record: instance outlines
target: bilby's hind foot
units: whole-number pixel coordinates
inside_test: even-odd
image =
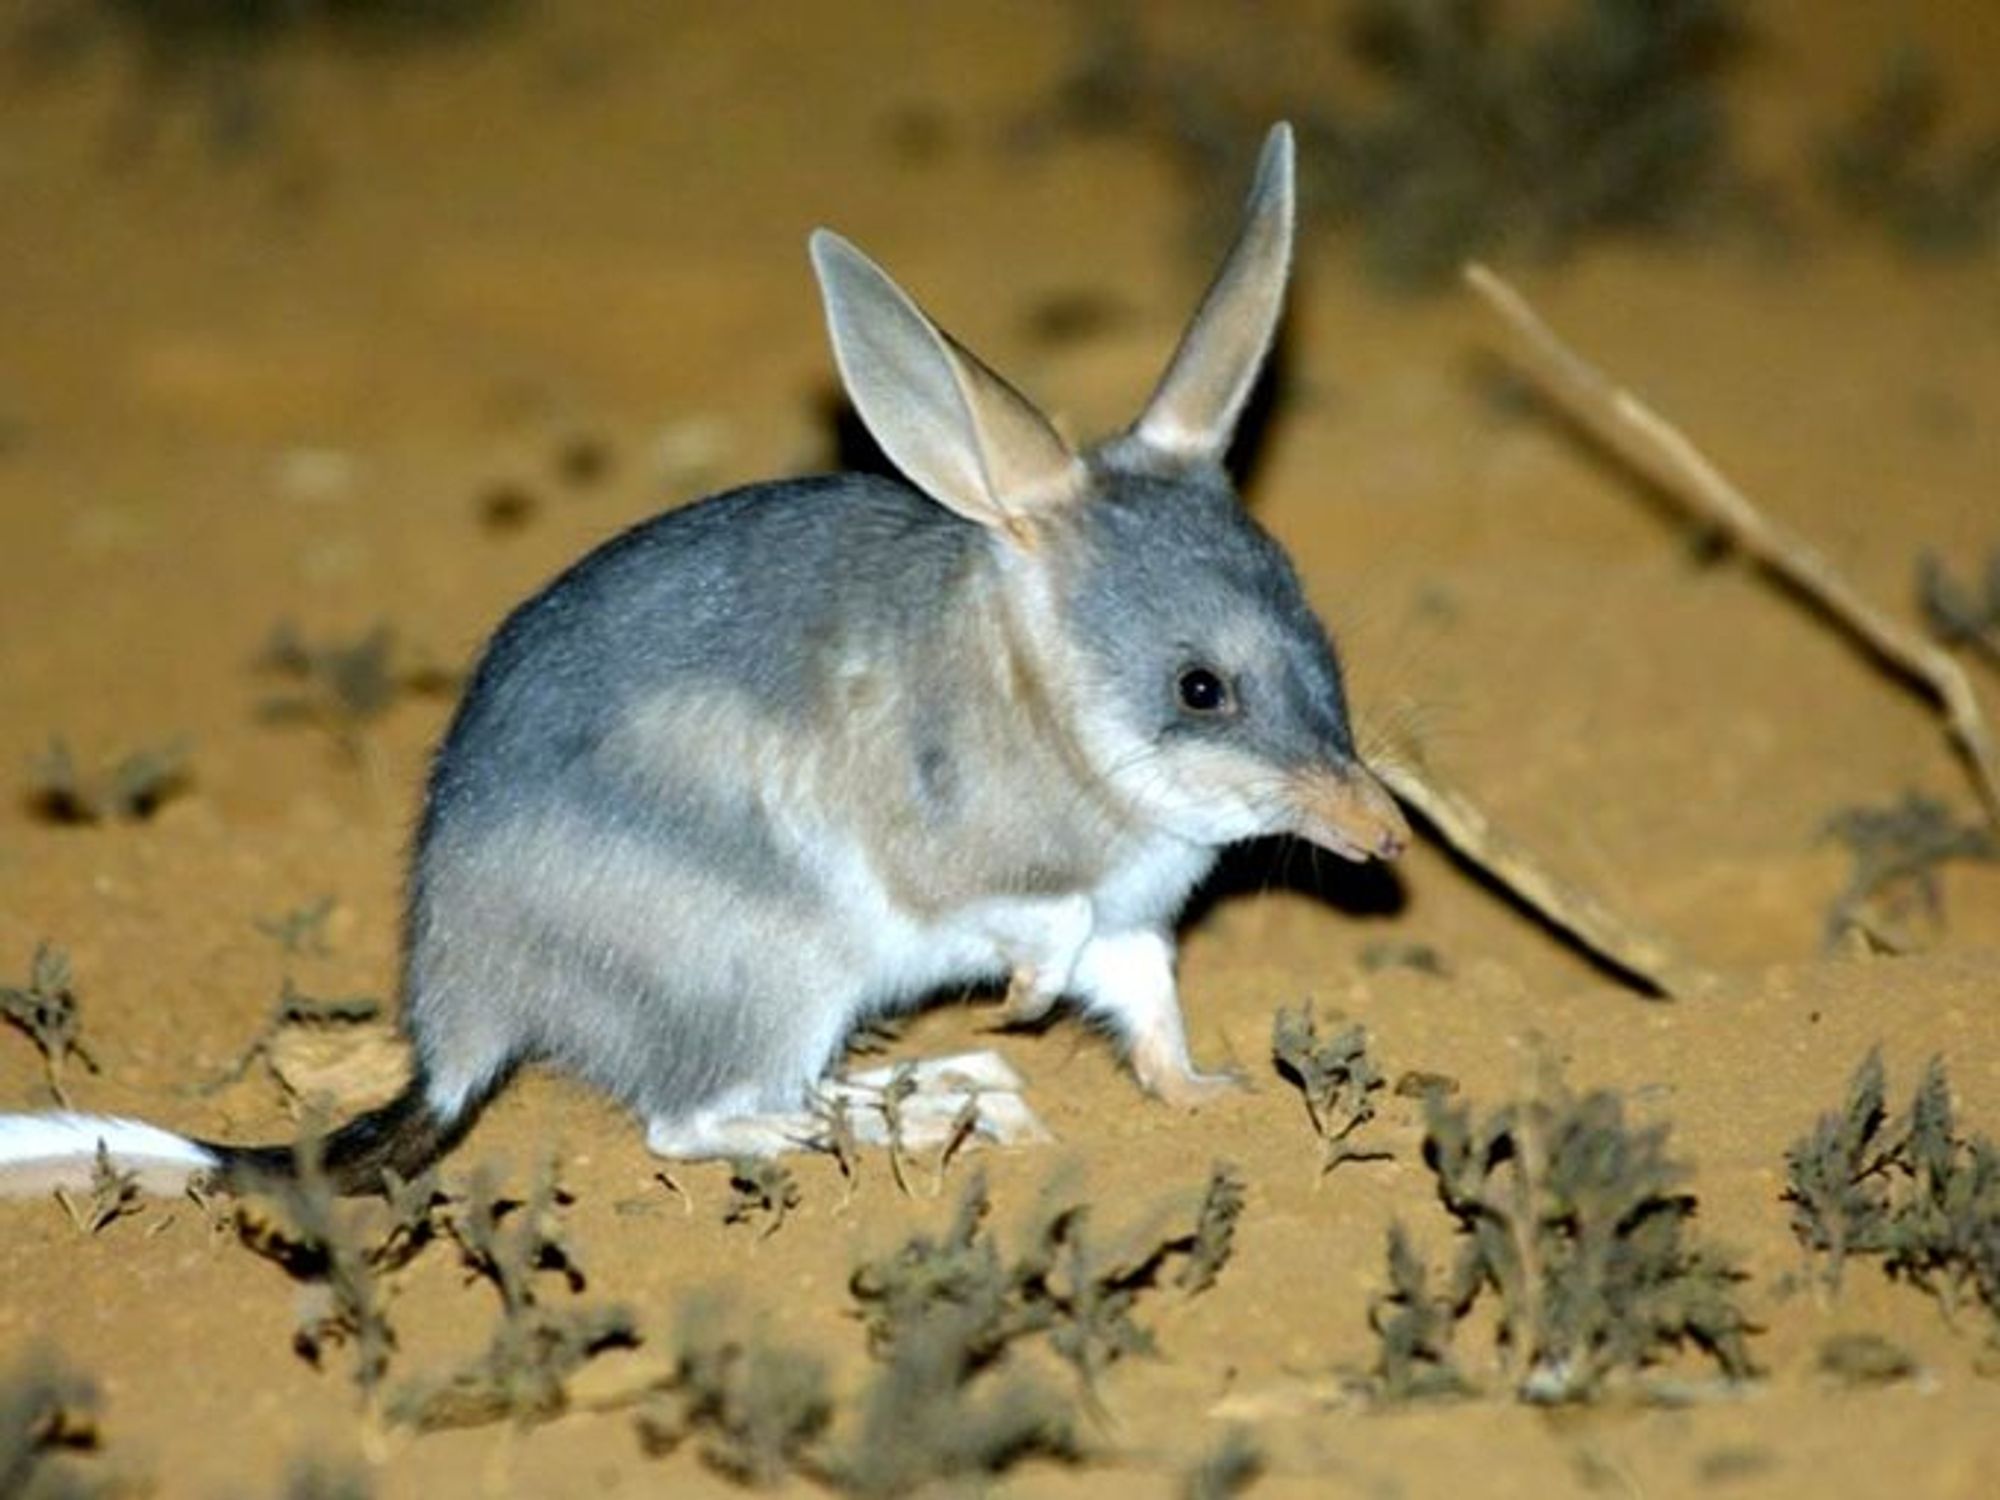
[[[799,1111],[736,1115],[722,1119],[711,1113],[673,1119],[655,1118],[648,1123],[647,1146],[654,1155],[678,1160],[698,1160],[773,1157],[795,1151],[814,1149],[824,1129],[823,1123],[810,1113]]]
[[[831,1079],[821,1086],[821,1099],[844,1106],[856,1138],[870,1144],[913,1147],[942,1146],[968,1120],[973,1136],[1000,1145],[1040,1144],[1053,1138],[1022,1097],[1022,1078],[998,1053],[982,1051],[875,1068],[846,1079]],[[897,1092],[892,1130],[891,1092]]]
[[[827,1078],[816,1091],[817,1110],[762,1111],[734,1108],[728,1099],[692,1115],[654,1118],[648,1124],[647,1145],[655,1155],[678,1159],[769,1157],[797,1151],[827,1151],[832,1140],[828,1111],[843,1108],[853,1137],[865,1144],[921,1148],[940,1147],[967,1124],[973,1137],[1001,1145],[1038,1144],[1053,1138],[1022,1097],[1022,1079],[999,1055],[988,1050],[877,1068],[848,1077]]]

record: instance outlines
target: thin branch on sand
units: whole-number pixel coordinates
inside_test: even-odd
[[[1466,268],[1467,283],[1500,315],[1520,341],[1525,372],[1561,411],[1690,510],[1712,523],[1770,574],[1836,624],[1891,674],[1929,698],[1942,714],[1948,736],[1966,764],[1989,817],[2000,827],[2000,754],[1969,679],[1956,661],[1913,629],[1870,603],[1814,546],[1769,519],[1679,431],[1567,346],[1516,290],[1485,266],[1475,263]]]
[[[1414,744],[1401,740],[1370,760],[1371,767],[1398,799],[1423,818],[1450,848],[1496,881],[1513,896],[1609,966],[1672,998],[1685,998],[1705,993],[1711,986],[1711,977],[1681,954],[1669,940],[1617,914],[1595,896],[1549,870],[1514,837],[1498,827],[1472,799],[1427,767]]]

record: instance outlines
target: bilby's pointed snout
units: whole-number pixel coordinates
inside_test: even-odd
[[[1345,858],[1359,862],[1374,859],[1390,860],[1400,856],[1410,841],[1409,825],[1392,795],[1378,779],[1357,762],[1335,769],[1315,769],[1301,774],[1294,783],[1293,800],[1299,819],[1298,832],[1310,841]]]

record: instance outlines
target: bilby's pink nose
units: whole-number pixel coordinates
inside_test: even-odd
[[[1316,770],[1302,774],[1293,784],[1293,799],[1300,817],[1300,833],[1322,847],[1351,860],[1394,859],[1406,849],[1410,836],[1408,824],[1391,793],[1370,773],[1357,764],[1340,770]]]

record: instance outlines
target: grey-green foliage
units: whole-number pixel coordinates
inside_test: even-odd
[[[278,624],[253,662],[254,670],[288,683],[288,690],[267,696],[258,705],[259,716],[270,722],[302,722],[318,726],[350,754],[360,754],[363,731],[405,695],[438,696],[450,693],[457,685],[456,675],[408,652],[389,623],[379,623],[353,640],[308,640],[291,621]]]
[[[1363,227],[1371,266],[1391,280],[1418,285],[1442,282],[1468,257],[1507,243],[1550,255],[1596,234],[1671,232],[1712,204],[1732,172],[1728,121],[1719,90],[1721,65],[1741,36],[1740,8],[1729,0],[1580,0],[1535,27],[1489,0],[1365,0],[1354,9],[1353,48],[1387,86],[1389,102],[1376,114],[1329,112],[1304,155],[1323,155],[1329,195]]]
[[[641,1446],[649,1456],[663,1456],[691,1443],[706,1466],[740,1483],[766,1488],[803,1475],[843,1494],[871,1497],[901,1495],[938,1483],[978,1481],[1035,1454],[1072,1460],[1080,1453],[1067,1399],[1029,1369],[992,1369],[999,1354],[982,1305],[946,1299],[907,1319],[893,1344],[876,1350],[880,1360],[851,1404],[835,1402],[823,1362],[805,1351],[771,1341],[760,1330],[746,1333],[712,1301],[697,1299],[682,1310],[672,1372],[650,1396],[636,1419]]]
[[[682,1310],[671,1377],[637,1417],[640,1440],[649,1457],[670,1453],[692,1438],[704,1463],[725,1476],[760,1488],[776,1485],[793,1473],[815,1473],[817,1449],[833,1417],[834,1407],[824,1363],[809,1354],[737,1330],[716,1303],[698,1298]]]
[[[23,985],[0,985],[0,1019],[26,1034],[40,1050],[49,1091],[64,1108],[71,1107],[64,1080],[67,1061],[73,1055],[91,1073],[99,1072],[97,1061],[82,1042],[80,1009],[67,951],[46,941],[38,943],[31,960],[29,977]]]
[[[1427,1098],[1426,1154],[1440,1197],[1462,1237],[1444,1288],[1432,1291],[1427,1271],[1397,1231],[1390,1245],[1391,1288],[1373,1315],[1383,1346],[1377,1373],[1385,1394],[1427,1394],[1459,1388],[1464,1378],[1449,1352],[1454,1325],[1484,1299],[1494,1307],[1502,1369],[1520,1398],[1541,1403],[1593,1398],[1614,1374],[1644,1369],[1684,1344],[1703,1350],[1733,1379],[1753,1372],[1746,1339],[1751,1327],[1734,1300],[1739,1275],[1727,1261],[1691,1239],[1694,1199],[1683,1190],[1687,1170],[1665,1154],[1665,1126],[1630,1127],[1618,1095],[1600,1090],[1579,1097],[1552,1081],[1536,1095],[1482,1114],[1434,1095]]]
[[[1374,1095],[1385,1087],[1385,1080],[1370,1052],[1366,1028],[1352,1023],[1326,1039],[1321,1036],[1310,1002],[1278,1010],[1273,1019],[1272,1056],[1277,1071],[1300,1090],[1311,1123],[1323,1143],[1322,1174],[1346,1161],[1379,1159],[1388,1153],[1354,1146],[1349,1138],[1376,1116]]]
[[[317,1454],[310,1454],[294,1460],[288,1469],[284,1491],[285,1500],[369,1500],[374,1491],[365,1470],[358,1465],[339,1462]]]
[[[316,1367],[323,1367],[332,1348],[351,1345],[355,1352],[354,1378],[365,1399],[374,1396],[385,1377],[398,1341],[387,1314],[387,1299],[378,1276],[378,1256],[364,1241],[359,1229],[359,1211],[342,1206],[323,1168],[323,1139],[316,1123],[309,1123],[294,1146],[292,1170],[251,1179],[248,1190],[232,1207],[233,1224],[240,1242],[307,1286],[293,1338],[294,1351]]]
[[[1922,254],[1963,256],[1988,252],[2000,241],[2000,128],[1989,124],[1983,133],[1954,143],[1949,138],[1949,107],[1943,80],[1933,60],[1920,49],[1906,47],[1890,55],[1872,92],[1821,145],[1821,180],[1834,204],[1854,218],[1879,225],[1899,247]]]
[[[1211,1286],[1230,1250],[1234,1222],[1242,1207],[1242,1184],[1230,1168],[1216,1165],[1191,1226],[1185,1231],[1130,1230],[1107,1241],[1094,1234],[1087,1202],[1049,1194],[1023,1233],[1019,1250],[1007,1255],[986,1223],[991,1205],[983,1174],[971,1179],[942,1238],[918,1233],[893,1253],[859,1265],[849,1283],[878,1357],[935,1318],[948,1313],[966,1344],[970,1368],[981,1368],[1026,1334],[1046,1334],[1051,1347],[1073,1366],[1088,1391],[1108,1366],[1127,1354],[1154,1352],[1153,1336],[1133,1316],[1139,1301],[1176,1261],[1190,1296]]]
[[[1218,1441],[1184,1477],[1180,1492],[1184,1500],[1229,1500],[1248,1491],[1265,1470],[1265,1459],[1254,1439],[1244,1427],[1233,1426],[1226,1429]]]
[[[891,1253],[861,1263],[849,1281],[879,1366],[861,1398],[856,1432],[823,1462],[826,1478],[850,1494],[900,1495],[933,1482],[995,1473],[1032,1454],[1075,1460],[1084,1452],[1071,1400],[1037,1373],[1026,1346],[1043,1346],[1071,1365],[1089,1404],[1105,1371],[1122,1357],[1154,1351],[1153,1334],[1135,1317],[1141,1299],[1177,1264],[1176,1280],[1189,1296],[1210,1287],[1228,1256],[1243,1201],[1243,1184],[1229,1168],[1216,1166],[1189,1228],[1137,1227],[1104,1239],[1094,1232],[1088,1205],[1070,1195],[1047,1194],[1010,1251],[988,1225],[992,1206],[982,1174],[970,1180],[943,1235],[916,1234]]]
[[[0,1496],[22,1500],[74,1500],[103,1493],[105,1487],[63,1460],[65,1455],[91,1453],[99,1446],[96,1419],[97,1394],[91,1382],[65,1369],[49,1355],[30,1355],[0,1373]]]
[[[983,1173],[975,1175],[961,1194],[952,1221],[942,1236],[914,1235],[890,1255],[863,1262],[852,1273],[849,1290],[857,1300],[872,1352],[885,1353],[899,1335],[946,1306],[963,1314],[968,1340],[981,1364],[997,1356],[1011,1340],[1042,1326],[1038,1309],[1032,1312],[1012,1295],[1014,1278],[1003,1262],[998,1242],[985,1228],[991,1204]]]
[[[1957,1127],[1943,1060],[1932,1059],[1906,1110],[1893,1113],[1888,1106],[1886,1074],[1878,1049],[1870,1052],[1853,1076],[1841,1108],[1824,1114],[1787,1152],[1785,1200],[1792,1205],[1792,1228],[1803,1245],[1825,1256],[1825,1279],[1836,1287],[1850,1256],[1880,1257],[1885,1271],[1938,1297],[1949,1316],[1970,1298],[1984,1308],[2000,1338],[2000,1150],[1986,1135],[1963,1135]]]
[[[385,69],[399,52],[422,44],[472,40],[536,0],[40,0],[0,8],[0,63],[27,80],[59,78],[105,55],[125,65],[131,86],[106,121],[109,145],[123,156],[146,151],[182,111],[194,115],[218,160],[266,152],[286,138],[286,89],[302,56],[346,58],[350,66]],[[295,193],[314,186],[315,179],[293,167],[286,184]]]
[[[1961,581],[1942,559],[1929,551],[1921,555],[1917,566],[1916,590],[1918,603],[1930,632],[1947,647],[1972,649],[1995,668],[2000,668],[2000,547],[1995,547],[1987,554],[1983,576]]]
[[[1920,945],[1924,927],[1939,928],[1944,922],[1942,867],[1954,861],[1992,861],[2000,858],[2000,838],[1982,819],[1960,819],[1945,802],[1910,790],[1899,801],[1879,806],[1857,805],[1841,809],[1826,820],[1825,833],[1848,848],[1853,865],[1846,885],[1829,908],[1825,932],[1829,946],[1850,931],[1859,932],[1872,946],[1897,953]]]
[[[388,1316],[391,1276],[435,1243],[451,1243],[473,1278],[494,1288],[500,1314],[486,1350],[459,1370],[403,1380],[384,1406],[390,1420],[425,1431],[511,1419],[526,1426],[566,1410],[568,1376],[605,1349],[636,1343],[636,1325],[626,1309],[576,1300],[547,1301],[539,1283],[545,1272],[559,1276],[572,1294],[583,1291],[583,1277],[566,1245],[557,1210],[568,1201],[556,1183],[552,1166],[542,1169],[523,1198],[504,1195],[492,1170],[481,1166],[462,1192],[445,1192],[431,1173],[409,1182],[388,1175],[383,1204],[338,1201],[322,1167],[322,1142],[311,1127],[294,1148],[293,1171],[251,1181],[234,1208],[235,1227],[246,1246],[278,1264],[308,1288],[293,1341],[296,1352],[317,1366],[339,1345],[355,1348],[355,1381],[371,1402],[382,1392],[399,1341]]]
[[[1470,1392],[1471,1384],[1458,1369],[1452,1352],[1457,1326],[1477,1292],[1475,1257],[1463,1254],[1454,1267],[1453,1285],[1441,1290],[1432,1288],[1430,1268],[1411,1244],[1403,1225],[1391,1224],[1387,1249],[1388,1290],[1371,1305],[1370,1323],[1379,1340],[1376,1374],[1381,1394],[1392,1402]]]
[[[1441,286],[1467,257],[1508,245],[1554,255],[1598,234],[1672,232],[1742,188],[1720,83],[1747,30],[1738,0],[1580,0],[1534,12],[1494,0],[1351,0],[1341,29],[1290,36],[1284,72],[1299,83],[1273,85],[1269,56],[1225,34],[1199,58],[1168,58],[1150,44],[1141,9],[1104,3],[1090,9],[1097,30],[1058,95],[1058,118],[1090,128],[1136,129],[1160,140],[1200,177],[1203,199],[1233,205],[1236,193],[1218,179],[1236,171],[1272,118],[1289,117],[1299,128],[1304,191],[1320,203],[1319,222],[1346,222],[1360,233],[1368,265],[1393,285]],[[1376,85],[1366,102],[1344,87],[1357,62]]]
[[[523,1200],[503,1196],[491,1171],[480,1167],[462,1197],[447,1200],[440,1214],[443,1231],[454,1242],[467,1269],[492,1286],[500,1300],[499,1318],[485,1352],[456,1371],[404,1381],[386,1408],[390,1420],[422,1430],[478,1425],[507,1419],[524,1426],[547,1420],[568,1409],[567,1379],[586,1362],[609,1349],[634,1347],[639,1340],[635,1317],[623,1306],[574,1300],[586,1283],[567,1246],[557,1210],[569,1201],[556,1182],[553,1164],[546,1164]],[[541,1273],[558,1274],[573,1296],[561,1304],[544,1301],[538,1284]]]
[[[861,1395],[857,1429],[850,1440],[824,1459],[823,1476],[844,1493],[869,1497],[904,1495],[929,1485],[1001,1473],[1031,1455],[1073,1461],[1083,1454],[1070,1401],[1050,1383],[1023,1367],[993,1369],[995,1326],[977,1300],[968,1303],[942,1302],[906,1324],[881,1354],[881,1363]]]
[[[1174,1283],[1192,1296],[1211,1289],[1234,1252],[1236,1227],[1247,1202],[1245,1184],[1234,1167],[1222,1161],[1214,1165],[1190,1234],[1176,1244],[1184,1255]]]
[[[1072,1462],[1084,1455],[1073,1398],[1041,1370],[1034,1349],[1050,1350],[1073,1366],[1088,1398],[1105,1368],[1123,1356],[1152,1350],[1152,1337],[1134,1318],[1136,1302],[1178,1261],[1178,1281],[1190,1296],[1208,1287],[1227,1258],[1243,1189],[1233,1172],[1216,1169],[1189,1230],[1129,1232],[1108,1248],[1088,1232],[1086,1206],[1062,1195],[1047,1195],[1011,1252],[988,1226],[992,1206],[982,1175],[971,1178],[942,1234],[915,1233],[895,1250],[857,1265],[850,1282],[875,1363],[852,1402],[835,1403],[818,1360],[732,1329],[711,1304],[696,1304],[684,1315],[672,1374],[639,1417],[640,1438],[649,1453],[668,1453],[691,1441],[709,1467],[746,1483],[767,1486],[803,1474],[845,1495],[895,1497],[938,1485],[977,1483],[1034,1455]]]
[[[748,1224],[762,1221],[761,1235],[766,1238],[777,1232],[802,1201],[802,1192],[793,1173],[779,1161],[767,1158],[737,1158],[730,1163],[731,1196],[724,1208],[723,1221],[727,1225]]]
[[[65,739],[54,738],[31,768],[30,803],[45,820],[66,824],[97,824],[113,821],[141,821],[151,817],[164,802],[186,790],[192,780],[185,743],[178,741],[140,748],[91,771],[80,766]]]
[[[117,1165],[104,1142],[100,1140],[97,1145],[89,1194],[81,1202],[62,1187],[55,1188],[55,1196],[81,1234],[92,1237],[122,1219],[142,1212],[146,1199],[136,1174]]]

